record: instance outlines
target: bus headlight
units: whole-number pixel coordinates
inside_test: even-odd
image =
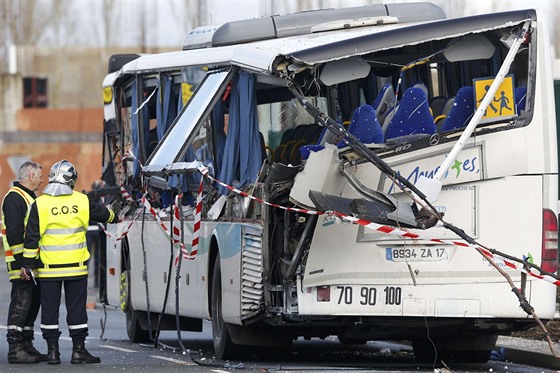
[[[113,96],[112,87],[105,87],[103,90],[103,100],[104,104],[108,104],[112,102]]]

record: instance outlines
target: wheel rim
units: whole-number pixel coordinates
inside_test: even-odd
[[[120,285],[120,307],[123,312],[127,312],[129,307],[128,278],[128,271],[125,271],[121,273]]]

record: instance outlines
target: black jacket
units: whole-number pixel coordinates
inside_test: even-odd
[[[12,246],[24,243],[24,238],[25,228],[24,221],[28,209],[27,202],[17,193],[8,193],[3,200],[2,211],[5,219],[4,224],[6,228],[6,237],[9,245]],[[23,264],[23,254],[17,254],[13,256],[17,264],[12,264],[12,269],[19,269]],[[36,195],[34,192],[23,186],[18,182],[14,182],[14,185],[22,189],[35,199]]]

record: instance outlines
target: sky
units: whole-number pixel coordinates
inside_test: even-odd
[[[286,0],[206,0],[208,17],[202,24],[219,24],[227,21],[259,17],[274,14],[283,14],[292,13],[298,10],[298,4],[306,4],[313,9],[328,8],[335,8],[384,3],[411,2],[403,0]],[[157,36],[151,41],[161,47],[167,47],[181,44],[183,37],[193,28],[183,21],[186,17],[179,15],[172,16],[171,14],[178,11],[185,0],[122,0],[118,3],[126,9],[122,17],[124,23],[138,24],[133,15],[140,5],[147,6],[151,10],[157,4],[158,21],[154,22],[158,30]],[[556,15],[556,19],[560,19],[559,13],[560,9],[559,0],[497,0],[431,0],[442,7],[449,17],[468,15],[534,7],[543,10],[545,14],[552,16]],[[100,0],[72,0],[81,3],[87,2],[98,4]],[[187,0],[193,6],[202,0]]]
[[[297,1],[291,0],[235,0],[231,1],[223,0],[208,0],[209,4],[209,10],[212,14],[213,20],[218,23],[230,20],[255,17],[261,16],[259,10],[274,8],[278,10],[288,8],[295,12]],[[484,1],[480,0],[467,0],[465,3],[465,15],[485,13],[501,10],[520,9],[533,7],[542,9],[549,13],[553,11],[559,12],[558,0],[488,0]],[[400,0],[371,1],[363,0],[347,0],[343,1],[337,0],[311,0],[310,2],[316,5],[315,9],[321,7],[343,7],[358,6],[375,3],[384,3],[407,2]],[[450,16],[457,16],[453,14],[460,10],[458,6],[460,2],[456,0],[436,0],[431,2],[438,3]]]
[[[135,48],[141,45],[149,47],[155,52],[159,48],[180,48],[184,37],[198,24],[204,25],[219,24],[229,21],[281,14],[293,13],[301,9],[340,8],[373,4],[413,2],[418,0],[118,0],[111,3],[115,8],[112,14],[112,21],[118,26],[106,27],[102,15],[103,4],[108,0],[63,0],[63,4],[69,11],[71,26],[75,37],[69,43],[78,43],[85,46],[100,47],[110,46]],[[449,17],[454,17],[533,7],[541,9],[558,23],[560,19],[560,0],[430,0],[434,3],[442,7]],[[63,28],[47,30],[42,41],[46,44],[64,44],[66,33]],[[198,16],[201,12],[195,11],[201,3],[206,7],[206,16]],[[51,7],[54,0],[35,0],[40,4]],[[18,2],[25,7],[26,0],[11,0]],[[107,41],[105,35],[111,35],[112,39]],[[187,7],[192,10],[187,14]],[[556,36],[552,31],[550,35]]]
[[[217,24],[232,20],[236,20],[250,18],[259,17],[262,10],[259,0],[234,1],[214,0],[209,0],[209,14],[211,18],[211,22]]]

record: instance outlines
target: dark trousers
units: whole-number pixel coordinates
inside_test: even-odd
[[[41,328],[44,340],[54,339],[58,339],[61,334],[59,327],[59,312],[62,286],[64,286],[65,300],[67,315],[66,319],[69,330],[70,337],[75,338],[85,338],[88,334],[88,328],[87,323],[88,319],[86,310],[87,292],[87,277],[82,279],[64,280],[60,279],[56,280],[44,280],[40,281],[41,291]]]
[[[39,311],[41,298],[39,286],[35,285],[33,281],[11,280],[12,287],[11,292],[11,299],[8,312],[7,326],[8,330],[6,335],[8,343],[12,343],[21,342],[27,340],[32,341],[34,338],[33,331],[34,323],[37,317]]]

